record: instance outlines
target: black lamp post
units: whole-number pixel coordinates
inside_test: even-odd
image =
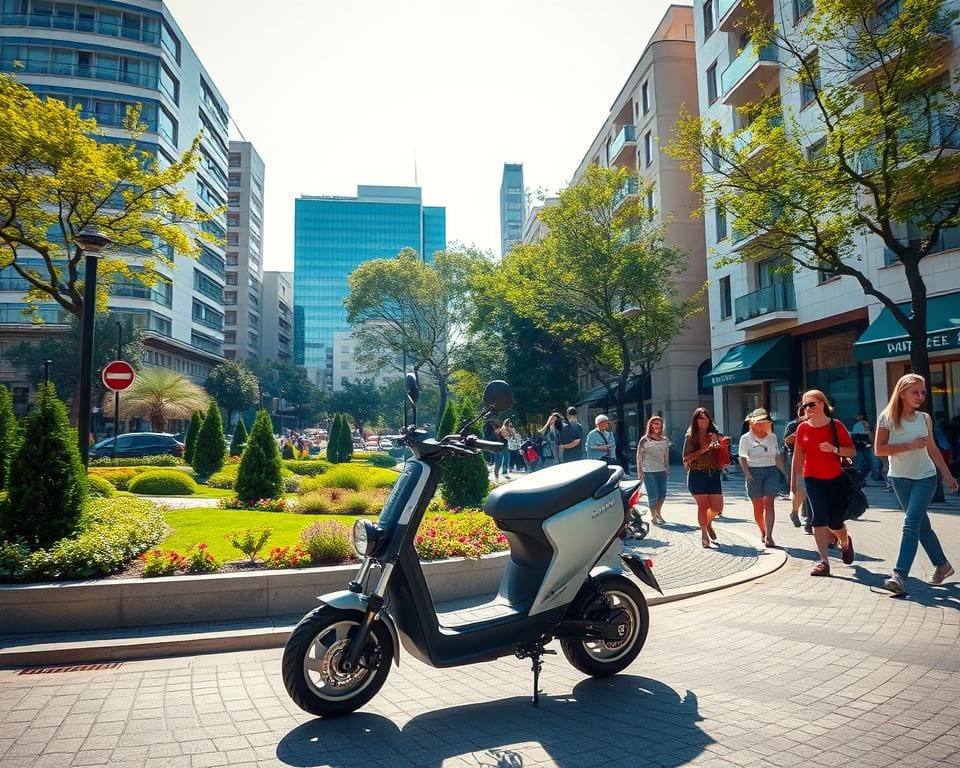
[[[93,350],[98,259],[102,248],[114,244],[112,240],[93,227],[86,227],[73,238],[85,256],[84,291],[81,324],[80,377],[78,397],[78,433],[80,456],[85,467],[89,463],[89,449],[91,406],[92,364]]]

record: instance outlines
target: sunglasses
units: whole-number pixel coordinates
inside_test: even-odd
[[[809,402],[803,403],[803,408],[807,410],[815,408],[816,406],[820,404],[819,401],[813,401]]]

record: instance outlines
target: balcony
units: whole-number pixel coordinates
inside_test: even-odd
[[[750,43],[721,74],[721,87],[723,94],[723,103],[732,106],[739,106],[757,100],[774,89],[769,86],[778,79],[779,67],[779,48],[774,42],[758,49]]]
[[[639,192],[639,186],[637,178],[631,176],[627,178],[625,182],[615,194],[612,201],[613,209],[616,210],[627,200],[631,197],[636,196]]]
[[[894,166],[905,164],[930,153],[943,150],[945,154],[953,154],[960,146],[960,128],[954,115],[935,112],[926,116],[921,114],[903,134],[902,140],[898,141],[895,150],[897,154],[894,158]],[[866,174],[877,170],[881,163],[882,145],[875,144],[860,153],[859,160],[859,172]],[[901,147],[909,151],[901,153]]]
[[[158,30],[144,28],[135,14],[129,14],[134,21],[127,25],[103,18],[96,20],[92,16],[76,16],[71,13],[72,5],[64,4],[64,9],[56,15],[49,13],[28,13],[18,14],[12,13],[0,15],[0,26],[26,26],[40,28],[52,28],[61,30],[82,32],[123,38],[156,46],[160,46],[160,34]],[[150,18],[149,26],[160,26],[154,22],[159,19]]]
[[[636,147],[636,127],[633,125],[625,125],[621,129],[610,145],[608,151],[608,165],[612,166],[617,164],[620,158],[625,149]]]
[[[748,4],[742,0],[718,0],[716,7],[717,29],[726,33],[738,33],[743,31],[743,23],[751,9]],[[753,5],[755,10],[761,12],[766,18],[773,18],[773,0],[757,0]],[[812,0],[801,0],[801,3],[812,3]]]
[[[734,306],[736,329],[742,329],[756,327],[782,320],[793,319],[797,317],[794,287],[793,282],[784,282],[771,285],[735,299]]]
[[[763,145],[750,146],[754,140],[752,127],[748,126],[736,134],[733,139],[734,145],[734,150],[739,153],[747,151],[747,158],[753,157],[764,148]],[[784,122],[783,114],[771,117],[766,123],[771,127],[782,127]]]
[[[851,73],[851,79],[855,82],[868,80],[874,69],[880,64],[879,55],[872,44],[869,50],[849,50],[847,56],[847,66]],[[898,19],[903,9],[903,0],[898,0],[885,8],[867,23],[867,30],[870,34],[865,36],[868,42],[886,33],[891,25]],[[938,16],[931,25],[929,31],[930,37],[943,46],[951,41],[950,23],[945,18]],[[884,47],[881,39],[879,47]]]
[[[752,231],[744,232],[740,230],[734,225],[731,230],[731,243],[733,250],[740,251],[763,248],[769,238],[768,227],[776,222],[783,212],[782,206],[776,206],[771,212],[769,222],[761,222],[761,226],[754,228]]]

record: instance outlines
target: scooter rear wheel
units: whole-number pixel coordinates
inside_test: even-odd
[[[321,606],[305,616],[294,629],[285,647],[282,662],[282,676],[287,691],[293,701],[307,712],[322,717],[333,717],[350,713],[367,703],[382,687],[389,672],[394,652],[392,636],[381,620],[375,622],[357,669],[350,672],[341,669],[340,662],[351,638],[355,636],[364,617],[363,612]]]
[[[617,575],[611,575],[601,581],[603,596],[598,593],[590,594],[575,610],[569,618],[604,621],[616,612],[623,611],[626,619],[626,629],[622,638],[615,641],[605,640],[561,640],[560,644],[564,655],[575,668],[584,673],[596,677],[604,677],[617,674],[631,664],[640,652],[645,642],[649,627],[649,614],[646,601],[640,589],[627,578]]]

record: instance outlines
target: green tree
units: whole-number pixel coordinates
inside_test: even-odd
[[[703,288],[690,297],[682,297],[673,280],[685,270],[687,255],[664,240],[664,229],[643,205],[647,187],[640,181],[638,194],[618,203],[620,192],[628,182],[627,170],[590,167],[582,181],[561,192],[558,205],[542,209],[539,215],[549,232],[540,243],[517,245],[491,274],[488,292],[501,296],[513,312],[546,333],[607,387],[609,398],[624,415],[627,388],[631,378],[648,376],[674,338],[685,329],[690,317],[702,310]],[[617,420],[617,442],[626,446],[625,419]]]
[[[154,431],[165,432],[168,421],[192,418],[192,414],[207,407],[209,400],[207,394],[196,384],[184,375],[165,368],[145,368],[139,372],[133,384],[121,394],[120,411],[121,417],[147,417]],[[104,413],[113,416],[114,400],[113,395],[106,395],[103,401]]]
[[[257,404],[257,378],[243,362],[232,360],[218,365],[212,370],[205,383],[204,388],[228,414],[226,424],[229,429],[232,425],[232,419],[234,411],[241,411],[253,407]]]
[[[361,351],[361,359],[367,371],[394,370],[402,373],[404,358],[409,369],[428,374],[439,390],[438,420],[446,405],[453,355],[464,340],[463,325],[467,317],[469,278],[475,268],[486,260],[486,255],[472,249],[437,251],[433,263],[426,263],[414,249],[406,248],[393,259],[377,259],[363,263],[348,278],[350,292],[345,301],[348,318]]]
[[[341,440],[340,435],[343,426],[340,414],[334,414],[331,419],[330,427],[328,433],[326,452],[327,461],[334,464],[340,463],[340,444]]]
[[[192,465],[198,476],[203,477],[208,477],[221,469],[226,459],[227,447],[224,435],[222,421],[219,409],[215,402],[211,402],[197,437],[193,458]]]
[[[96,121],[81,118],[79,106],[73,110],[57,98],[41,98],[9,75],[0,75],[0,269],[8,267],[29,284],[24,309],[36,312],[41,302],[52,302],[76,318],[83,316],[84,255],[76,236],[85,229],[96,228],[115,244],[103,249],[98,271],[97,309],[106,310],[110,286],[116,282],[137,281],[150,286],[169,280],[160,269],[174,268],[174,253],[196,257],[203,243],[217,241],[206,229],[221,211],[202,212],[187,196],[185,182],[200,165],[199,135],[188,151],[161,166],[155,153],[137,147],[143,128],[137,107],[127,112],[125,140],[119,143],[100,141]]]
[[[444,459],[441,465],[442,470],[441,495],[448,507],[475,507],[481,505],[489,491],[489,474],[485,458],[481,455],[475,456],[455,456]],[[441,437],[457,431],[460,423],[467,414],[460,414],[454,404],[449,403],[442,416],[438,426],[437,435]]]
[[[49,368],[49,381],[55,385],[58,393],[66,401],[73,401],[77,391],[80,356],[81,323],[77,317],[70,316],[67,321],[68,327],[63,335],[49,335],[35,343],[22,342],[13,346],[4,353],[4,357],[35,386],[44,381],[44,361],[50,360],[54,363]],[[116,358],[117,321],[122,324],[124,343],[121,350],[123,358],[139,371],[142,367],[145,356],[140,329],[135,325],[130,317],[125,317],[117,313],[108,312],[96,315],[94,333],[92,399],[99,402],[107,394],[114,396],[103,385],[97,372],[108,362]]]
[[[11,461],[7,504],[0,506],[0,526],[9,539],[22,538],[32,548],[44,548],[76,531],[87,496],[87,487],[85,471],[80,459],[75,431],[70,428],[66,407],[57,397],[53,384],[40,384],[35,409],[23,419],[23,438]]]
[[[311,380],[305,368],[291,363],[279,361],[252,361],[250,366],[261,385],[262,394],[266,398],[281,398],[294,408],[296,413],[298,428],[315,423],[324,411],[325,405],[323,394],[317,385]]]
[[[197,438],[203,422],[203,414],[198,411],[194,411],[192,415],[185,434],[185,442],[184,459],[187,464],[192,464]]]
[[[345,382],[342,389],[329,395],[329,407],[335,410],[350,414],[357,426],[358,431],[362,434],[364,424],[369,421],[374,421],[382,411],[383,404],[380,393],[371,380],[367,379],[363,381]]]
[[[438,423],[436,434],[437,440],[456,431],[458,426],[458,418],[456,406],[453,402],[448,402]]]
[[[243,452],[248,439],[248,434],[242,417],[236,423],[229,451],[230,456],[241,456]]]
[[[246,502],[255,501],[259,499],[274,499],[282,497],[284,490],[282,478],[282,464],[269,414],[264,410],[260,410],[254,422],[241,459],[234,488],[239,499]]]
[[[352,460],[353,450],[353,443],[352,430],[347,413],[340,414],[341,424],[338,440],[338,459],[340,463],[347,463]]]
[[[9,477],[9,469],[11,461],[16,452],[19,441],[19,432],[12,406],[12,399],[9,391],[6,386],[0,384],[0,492],[6,488]]]
[[[717,123],[688,116],[678,124],[670,152],[681,159],[708,207],[725,208],[744,247],[725,256],[720,263],[752,260],[763,254],[784,256],[784,271],[809,270],[853,279],[865,295],[879,299],[911,338],[911,370],[929,377],[929,356],[927,348],[927,284],[921,265],[942,247],[941,235],[960,225],[960,156],[954,149],[960,116],[960,93],[954,89],[954,78],[944,75],[942,49],[960,12],[943,0],[905,0],[878,13],[877,4],[863,0],[818,0],[803,24],[775,26],[753,9],[744,24],[753,49],[776,44],[780,65],[804,95],[804,116],[781,104],[778,91],[739,108],[751,118],[750,127],[725,136]],[[894,259],[901,280],[884,270],[882,286],[868,262],[862,261],[862,244],[868,237],[878,241]],[[909,291],[909,307],[898,304],[892,293],[905,283]]]
[[[404,403],[407,402],[408,418],[413,419],[406,396],[403,378],[397,378],[385,382],[379,389],[383,405],[383,412],[387,423],[394,426],[398,429],[403,425]],[[437,387],[429,380],[421,382],[420,396],[417,409],[421,424],[426,420],[421,418],[423,414],[434,414],[439,413],[439,393]]]

